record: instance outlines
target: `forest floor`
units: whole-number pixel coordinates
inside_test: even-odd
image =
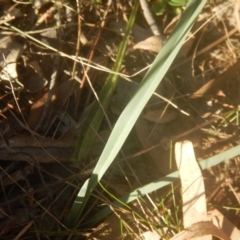
[[[154,59],[171,33],[184,10],[185,6],[173,7],[169,4],[158,6],[155,1],[147,1],[148,6],[151,11],[160,35],[153,33],[146,20],[143,7],[139,7],[121,68],[119,80],[106,113],[108,118],[103,120],[87,155],[80,164],[75,164],[74,160],[77,138],[84,128],[84,120],[87,116],[88,110],[100,92],[114,64],[135,1],[108,1],[72,0],[60,1],[42,0],[28,1],[0,0],[0,155],[0,177],[1,181],[0,206],[0,239],[159,239],[159,235],[148,235],[143,233],[154,234],[156,229],[163,239],[169,239],[183,229],[183,213],[181,207],[182,202],[179,184],[167,186],[124,207],[116,209],[102,222],[94,226],[90,226],[91,217],[113,200],[113,196],[119,198],[178,169],[174,161],[174,146],[176,142],[188,140],[192,143],[196,158],[199,162],[235,146],[239,145],[240,57],[240,4],[236,1],[213,0],[208,2],[198,17],[189,36],[157,90],[148,103],[117,158],[117,163],[112,165],[102,181],[104,188],[99,186],[92,195],[77,228],[73,230],[66,227],[64,221],[79,190],[92,171],[111,132],[109,125],[113,126],[121,113],[130,100]],[[240,160],[238,156],[203,171],[207,208],[211,210],[216,209],[229,219],[234,227],[240,229]],[[232,239],[238,239],[229,233],[225,233]]]

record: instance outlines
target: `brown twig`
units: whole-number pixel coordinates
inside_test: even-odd
[[[81,34],[81,21],[80,12],[81,14],[80,7],[80,0],[76,0],[77,9],[78,17],[78,34],[76,48],[75,58],[77,59],[79,55],[80,50],[80,46],[81,40],[80,42]],[[74,79],[75,75],[77,62],[75,60],[74,62],[71,75],[72,79]]]
[[[148,4],[146,0],[140,0],[140,4],[143,11],[143,14],[148,24],[151,29],[151,30],[155,36],[159,36],[161,35],[154,18],[151,11],[150,10]]]

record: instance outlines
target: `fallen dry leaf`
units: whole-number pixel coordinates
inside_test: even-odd
[[[200,168],[196,160],[192,143],[189,141],[185,141],[183,142],[177,142],[175,146],[175,155],[176,161],[179,171],[179,175],[181,180],[182,188],[182,201],[183,217],[184,227],[186,228],[190,226],[195,223],[201,222],[207,220],[207,213],[205,191],[203,179]],[[211,239],[210,235],[200,239]]]
[[[133,49],[139,49],[146,50],[158,53],[161,49],[164,43],[163,37],[161,36],[152,36],[148,38],[140,42],[139,42],[133,46]],[[190,34],[189,33],[188,39],[182,46],[177,56],[179,58],[186,57],[189,52],[191,49],[195,40],[194,36]]]
[[[223,231],[231,240],[240,240],[240,230],[235,226],[221,213],[216,209],[214,209],[209,213],[209,217],[213,224]]]
[[[133,49],[139,49],[152,51],[158,53],[161,49],[163,45],[163,42],[162,37],[158,36],[152,36],[134,45]]]

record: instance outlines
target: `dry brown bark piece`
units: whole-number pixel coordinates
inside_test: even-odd
[[[23,135],[19,135],[14,137],[9,140],[10,148],[9,148],[0,140],[0,160],[6,160],[29,161],[33,163],[37,161],[41,163],[54,162],[60,161],[61,162],[67,162],[71,161],[72,154],[75,147],[76,138],[64,138],[60,140],[56,140],[45,138],[35,138]]]

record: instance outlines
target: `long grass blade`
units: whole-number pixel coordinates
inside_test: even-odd
[[[99,97],[99,102],[96,101],[93,105],[87,118],[84,123],[84,127],[83,131],[79,134],[76,145],[74,156],[75,161],[79,164],[84,157],[86,157],[89,152],[90,148],[98,130],[102,122],[104,115],[103,111],[107,109],[111,100],[117,84],[119,75],[114,74],[110,73],[104,85],[101,90]],[[126,28],[125,35],[121,43],[119,48],[118,53],[115,64],[112,70],[114,72],[118,72],[120,71],[125,54],[128,41],[131,31],[132,27],[134,23],[138,8],[138,3],[136,0],[132,13],[130,17]],[[99,104],[100,101],[101,107]]]
[[[153,182],[135,190],[119,199],[119,201],[115,201],[110,205],[113,207],[119,207],[123,205],[125,205],[137,199],[138,198],[162,188],[174,182],[179,179],[179,175],[178,171],[176,171],[172,173]],[[204,160],[199,163],[202,169],[203,170],[217,165],[225,161],[233,158],[239,155],[240,155],[240,146],[237,146],[232,148],[218,154],[214,156],[208,158]],[[103,219],[110,213],[111,213],[113,208],[111,208],[108,206],[104,208],[104,209],[100,211],[92,218],[93,224]]]
[[[136,0],[130,17],[125,31],[125,35],[121,43],[119,48],[117,57],[116,62],[103,87],[100,93],[99,98],[100,104],[99,102],[95,102],[92,107],[86,121],[85,120],[84,126],[86,130],[83,130],[79,135],[77,140],[74,158],[77,164],[80,164],[81,160],[87,155],[98,130],[100,126],[104,116],[104,111],[108,106],[111,100],[113,94],[116,87],[119,75],[112,73],[114,72],[118,72],[120,71],[125,54],[128,41],[135,19],[139,5],[138,0]],[[71,211],[65,218],[65,224],[69,226],[74,224],[77,220],[81,213],[83,209],[82,200],[82,194],[78,194],[72,206]],[[85,192],[88,190],[88,179],[82,187],[82,191]]]
[[[130,101],[120,116],[113,130],[96,166],[90,178],[84,184],[78,194],[77,201],[73,205],[72,210],[76,209],[74,205],[78,203],[78,216],[80,215],[84,208],[88,199],[102,177],[118,153],[131,130],[144,107],[161,81],[174,59],[183,43],[193,24],[200,11],[201,11],[206,1],[207,0],[190,0],[179,22],[171,35],[153,63],[152,66],[147,73],[139,87],[136,93]],[[77,219],[76,218],[71,221],[72,225],[76,224]]]

